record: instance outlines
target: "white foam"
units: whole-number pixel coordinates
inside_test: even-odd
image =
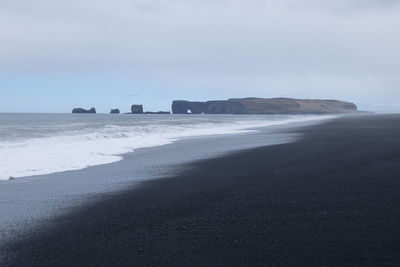
[[[157,146],[165,145],[180,139],[188,137],[209,135],[230,134],[248,131],[248,128],[278,125],[296,122],[333,118],[326,116],[294,116],[283,120],[271,120],[241,121],[226,123],[218,123],[206,122],[198,124],[173,125],[161,124],[134,126],[107,126],[92,132],[78,132],[41,138],[34,138],[10,142],[0,142],[0,180],[45,174],[82,169],[87,167],[115,162],[121,160],[123,154],[135,151],[136,149]]]

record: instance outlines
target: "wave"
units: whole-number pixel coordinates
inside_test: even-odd
[[[5,141],[0,142],[0,180],[47,174],[82,169],[87,167],[116,162],[122,160],[122,155],[143,148],[166,145],[183,138],[210,135],[232,134],[253,131],[251,128],[279,125],[291,123],[332,118],[332,116],[291,116],[284,119],[276,120],[248,120],[222,123],[211,122],[206,120],[202,123],[188,124],[159,123],[119,126],[121,125],[107,125],[100,128],[57,134],[51,136],[36,138],[28,138],[23,140]]]

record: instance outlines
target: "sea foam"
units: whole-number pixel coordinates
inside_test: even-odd
[[[332,116],[287,116],[281,119],[248,120],[223,122],[204,119],[193,124],[168,121],[168,123],[147,123],[128,125],[105,125],[101,127],[92,128],[83,122],[83,127],[73,131],[62,131],[46,136],[30,138],[21,138],[14,140],[8,140],[3,138],[0,142],[0,180],[39,175],[82,169],[87,167],[110,163],[122,160],[124,154],[143,148],[165,145],[184,138],[197,136],[230,134],[247,132],[251,128],[279,125],[290,123],[332,118]]]

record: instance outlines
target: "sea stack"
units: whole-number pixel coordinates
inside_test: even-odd
[[[137,105],[135,104],[131,106],[131,113],[134,114],[143,114],[143,105]]]
[[[111,109],[110,113],[113,114],[119,114],[120,112],[120,110],[118,109]]]
[[[72,113],[89,113],[93,114],[96,113],[96,110],[93,106],[92,108],[88,110],[81,108],[74,108],[72,111]]]

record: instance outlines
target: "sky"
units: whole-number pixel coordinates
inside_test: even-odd
[[[143,104],[146,111],[170,110],[171,101],[175,99],[198,100],[226,99],[236,97],[280,97],[337,99],[355,102],[361,109],[382,112],[400,112],[400,1],[394,0],[135,0],[0,0],[0,112],[69,112],[75,107],[96,107],[99,112],[108,112],[112,108],[119,108],[123,112],[129,111],[131,104]]]

